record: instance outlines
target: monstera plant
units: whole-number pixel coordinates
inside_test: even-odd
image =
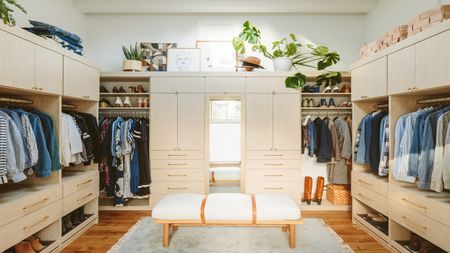
[[[341,59],[337,52],[332,52],[325,46],[317,46],[310,44],[304,44],[298,41],[294,34],[290,34],[289,36],[277,41],[272,42],[272,46],[270,50],[261,41],[261,31],[249,21],[246,21],[243,25],[243,31],[236,37],[232,39],[233,47],[238,54],[245,54],[246,50],[246,43],[250,44],[253,51],[259,52],[269,59],[276,60],[280,58],[287,59],[289,60],[290,66],[296,69],[297,73],[292,76],[286,78],[285,83],[286,87],[297,89],[301,88],[306,84],[307,78],[298,68],[300,66],[306,67],[325,72],[317,77],[317,84],[328,83],[339,83],[341,79],[341,73],[327,70],[327,68],[335,64]],[[276,70],[276,65],[274,60],[274,66]]]
[[[4,24],[13,25],[16,23],[14,18],[11,13],[14,12],[13,7],[14,6],[20,10],[25,13],[27,13],[25,9],[15,0],[0,0],[0,17],[3,21]]]

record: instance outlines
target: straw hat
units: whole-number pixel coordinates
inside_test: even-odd
[[[265,68],[260,65],[261,61],[259,58],[253,56],[249,56],[239,60],[242,61],[242,65],[241,67],[245,69],[247,71],[252,71],[256,68],[260,68],[263,69]]]

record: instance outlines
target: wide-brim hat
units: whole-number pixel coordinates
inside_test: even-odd
[[[260,65],[261,61],[259,58],[253,56],[249,56],[239,60],[242,62],[242,66],[240,66],[244,68],[248,71],[250,71],[256,68],[259,68],[264,69],[264,67]]]

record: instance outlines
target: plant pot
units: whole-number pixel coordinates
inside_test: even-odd
[[[142,69],[142,65],[141,61],[133,60],[124,60],[123,63],[123,71],[141,71]]]
[[[286,57],[281,57],[279,58],[274,58],[273,61],[274,70],[277,71],[288,71],[291,69],[292,65],[292,61],[290,58]]]

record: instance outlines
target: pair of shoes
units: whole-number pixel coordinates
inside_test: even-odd
[[[112,107],[111,103],[107,100],[108,99],[103,98],[99,101],[99,107],[102,108]]]
[[[350,101],[346,102],[342,102],[338,107],[352,107],[352,102]]]
[[[139,98],[137,102],[137,107],[140,108],[148,108],[149,106],[149,99],[147,98],[141,99],[143,98]]]
[[[113,91],[111,92],[116,93],[126,93],[126,91],[121,85],[119,88],[115,87],[113,87]]]
[[[302,102],[302,107],[315,107],[315,103],[313,99],[304,99]]]
[[[115,107],[132,107],[130,98],[127,96],[123,102],[122,99],[120,97],[116,97],[116,100],[114,104],[115,104]]]
[[[129,88],[131,91],[131,93],[146,93],[146,92],[142,85],[137,85],[139,86],[130,86]]]
[[[348,84],[344,84],[340,90],[339,92],[342,93],[351,93],[351,86]]]
[[[73,229],[74,226],[73,225],[70,218],[70,215],[67,215],[62,218],[62,234],[64,235],[68,232]]]
[[[328,102],[328,103],[327,105],[327,101],[326,99],[322,99],[320,100],[320,104],[316,107],[323,108],[327,107],[331,108],[335,108],[336,106],[336,105],[333,98],[330,98]]]
[[[336,85],[332,86],[334,87],[328,86],[324,89],[323,93],[339,93],[339,87]]]
[[[100,93],[109,93],[109,89],[108,91],[105,86],[101,85],[100,88]]]
[[[304,188],[304,195],[302,199],[302,202],[307,202],[308,205],[310,205],[312,201],[317,202],[318,205],[321,205],[323,195],[324,187],[324,177],[318,176],[317,181],[316,190],[314,198],[312,198],[312,186],[313,182],[312,177],[307,176],[305,177]]]

